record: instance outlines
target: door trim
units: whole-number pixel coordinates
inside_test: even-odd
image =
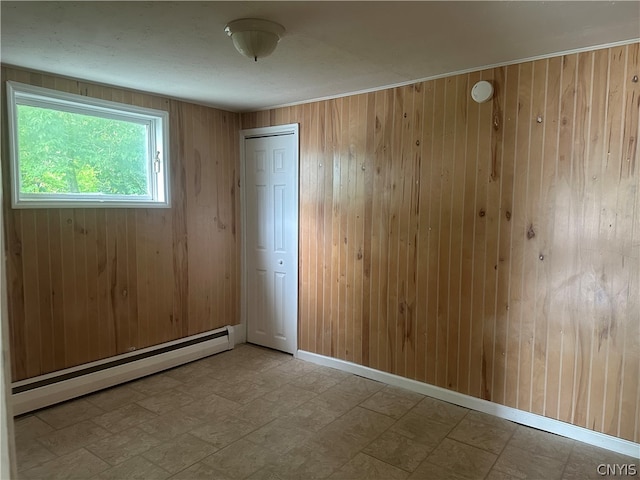
[[[299,194],[299,151],[300,147],[299,136],[299,123],[247,129],[241,129],[239,134],[240,146],[240,174],[241,228],[241,323],[238,329],[236,343],[246,343],[248,326],[247,317],[247,270],[246,249],[247,243],[245,226],[247,217],[246,206],[246,163],[245,140],[255,138],[272,136],[293,135],[297,146],[294,150],[295,168],[295,196],[298,216],[297,221],[298,226],[297,230],[298,234],[295,251],[296,277],[296,309],[297,315],[293,337],[295,342],[294,357],[298,349],[299,303],[299,218],[300,213]]]

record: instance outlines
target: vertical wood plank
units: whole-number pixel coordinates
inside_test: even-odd
[[[74,244],[74,223],[73,210],[67,209],[60,214],[60,237],[61,253],[62,283],[64,303],[63,304],[63,320],[65,324],[64,334],[65,333],[64,347],[65,357],[65,365],[77,365],[82,363],[78,350],[78,315],[76,311],[80,302],[75,299],[83,285],[78,285],[74,273],[76,270],[76,260]]]
[[[619,293],[618,301],[623,300],[629,312],[619,316],[624,326],[622,330],[624,341],[623,349],[624,362],[619,409],[619,436],[637,441],[640,436],[640,362],[640,351],[637,340],[640,335],[640,326],[638,322],[640,307],[640,267],[640,219],[640,172],[638,172],[638,138],[640,127],[640,82],[633,80],[634,76],[638,76],[640,67],[640,43],[626,46],[626,73],[624,77],[624,126],[621,138],[621,184],[618,188],[619,220],[616,226],[616,245],[622,245],[625,254],[617,269],[613,266],[616,273],[621,271],[622,275],[617,275],[613,291]]]
[[[504,137],[500,176],[500,194],[499,207],[489,214],[496,217],[498,229],[498,257],[494,267],[497,272],[497,286],[495,300],[495,315],[496,323],[494,353],[492,398],[499,403],[505,403],[506,387],[508,350],[509,316],[510,274],[512,235],[511,222],[506,222],[506,212],[513,212],[514,173],[516,149],[517,122],[518,102],[519,65],[506,67],[505,84]]]
[[[61,218],[60,211],[53,211],[49,213],[49,240],[51,271],[51,286],[52,308],[53,324],[54,356],[54,366],[56,370],[69,366],[66,354],[66,341],[67,335],[66,331],[68,327],[65,321],[64,305],[65,303],[65,290],[63,281],[61,231]]]
[[[570,421],[582,426],[586,423],[587,387],[589,371],[589,357],[585,353],[590,347],[592,337],[593,319],[589,314],[588,305],[584,304],[583,288],[589,288],[592,280],[589,275],[589,253],[585,245],[581,244],[571,252],[573,271],[576,275],[569,279],[570,304],[574,331],[575,353],[573,367],[573,380]],[[575,201],[572,205],[570,220],[573,235],[581,237],[585,234],[585,220],[584,212],[586,181],[588,147],[589,103],[591,87],[592,57],[590,51],[578,55],[577,79],[575,89],[575,119],[573,135],[572,176],[572,193]]]
[[[87,301],[87,307],[85,320],[89,326],[85,331],[85,337],[82,341],[86,343],[88,351],[87,361],[91,361],[95,359],[97,352],[100,352],[100,318],[98,300],[98,256],[97,252],[98,244],[97,237],[96,214],[95,209],[88,209],[85,211],[84,226],[85,231],[84,238],[86,277]]]
[[[487,204],[487,188],[490,177],[491,165],[487,160],[492,158],[491,144],[493,128],[493,106],[500,94],[499,85],[492,81],[496,86],[493,102],[472,106],[471,111],[469,129],[474,131],[471,137],[476,136],[477,140],[476,144],[470,143],[469,147],[475,162],[475,191],[474,206],[470,213],[473,218],[474,241],[473,246],[473,283],[472,283],[470,348],[469,359],[469,394],[483,398],[486,391],[486,353],[490,336],[485,337],[485,296],[486,288],[485,281],[487,265],[487,254],[486,245],[487,227],[486,216],[480,216],[480,211],[486,212]],[[492,80],[493,72],[480,72],[480,77],[476,81],[488,79]],[[475,82],[472,76],[470,84]],[[472,119],[477,116],[475,124]]]
[[[363,342],[365,326],[365,319],[363,313],[365,273],[364,268],[364,242],[365,192],[366,173],[368,169],[366,154],[366,143],[367,95],[357,95],[357,102],[351,110],[350,132],[355,158],[355,179],[354,192],[355,206],[353,223],[355,240],[351,254],[355,260],[353,275],[353,285],[352,294],[354,298],[353,311],[354,326],[353,339],[353,361],[359,364],[363,364]]]
[[[376,108],[376,95],[370,92],[364,99],[366,103],[365,142],[365,170],[363,190],[364,201],[363,236],[363,287],[362,310],[363,328],[361,348],[362,354],[362,365],[371,366],[371,351],[375,336],[373,332],[374,326],[372,320],[373,315],[372,308],[372,299],[378,292],[374,290],[377,286],[373,277],[373,270],[376,259],[374,255],[374,219],[373,215],[375,171],[376,167],[375,142]]]
[[[531,111],[531,93],[533,78],[533,63],[528,63],[520,66],[518,74],[515,137],[513,157],[513,192],[510,207],[500,212],[500,217],[505,229],[509,229],[510,247],[508,251],[510,256],[509,269],[506,275],[507,282],[506,287],[507,294],[505,306],[505,315],[507,319],[505,371],[505,404],[516,407],[521,386],[520,367],[523,328],[520,315],[524,301],[522,288],[523,266],[526,247],[525,242],[531,242],[536,236],[535,227],[528,223],[526,212],[529,181]]]
[[[384,132],[386,121],[386,97],[383,92],[379,91],[373,94],[375,103],[373,142],[374,167],[372,211],[371,256],[372,261],[371,266],[370,325],[370,350],[369,355],[371,368],[381,369],[381,364],[379,347],[382,317],[381,312],[381,296],[382,276],[381,271],[387,253],[382,247],[386,233],[382,228],[383,193],[385,178],[385,155]]]
[[[41,314],[40,310],[39,279],[38,273],[39,269],[38,255],[22,255],[22,276],[24,284],[33,288],[25,288],[23,293],[24,303],[24,318],[25,356],[26,376],[36,376],[42,369],[41,362],[42,341],[40,323]],[[37,243],[36,222],[35,212],[26,210],[21,213],[20,225],[21,229],[19,236],[23,252],[35,252]]]
[[[407,376],[407,356],[411,339],[411,306],[408,301],[408,286],[409,268],[408,261],[410,246],[409,229],[411,210],[411,196],[415,175],[413,171],[413,163],[411,142],[414,122],[413,112],[414,92],[413,86],[399,88],[402,93],[402,118],[398,141],[400,169],[396,177],[399,204],[397,218],[398,240],[397,275],[398,293],[396,305],[390,305],[396,311],[396,329],[395,358],[396,368],[394,373],[403,376]]]
[[[408,137],[407,144],[409,149],[412,175],[410,180],[408,240],[407,260],[407,276],[406,311],[407,320],[405,336],[406,352],[406,376],[415,380],[419,363],[423,368],[424,362],[417,359],[419,337],[418,326],[418,298],[417,289],[419,261],[420,229],[420,202],[422,157],[424,93],[423,83],[413,85],[412,126],[411,133]],[[425,372],[422,367],[420,373]]]
[[[313,340],[315,333],[315,286],[312,279],[315,275],[315,263],[312,258],[316,251],[314,242],[316,236],[311,234],[311,224],[315,217],[314,188],[314,181],[312,177],[313,165],[313,151],[310,146],[311,140],[311,131],[309,123],[310,105],[306,105],[303,110],[300,127],[301,146],[300,151],[300,178],[299,182],[300,210],[299,243],[300,247],[299,258],[299,283],[301,287],[299,291],[300,327],[298,334],[300,348],[308,351],[315,347]]]
[[[402,136],[404,128],[404,102],[405,92],[403,88],[396,88],[392,90],[393,102],[389,117],[392,129],[390,133],[390,147],[391,153],[390,164],[390,173],[385,187],[389,193],[389,214],[387,231],[389,240],[388,267],[388,294],[386,302],[387,329],[386,333],[387,339],[386,345],[387,371],[394,373],[401,371],[399,365],[398,345],[400,341],[398,309],[401,291],[399,274],[400,242],[400,218],[402,196]]]
[[[430,153],[431,161],[430,175],[431,179],[429,191],[430,221],[428,228],[429,233],[428,256],[428,265],[427,269],[429,273],[427,298],[427,344],[426,377],[427,383],[437,384],[438,364],[441,340],[441,306],[439,297],[440,290],[444,288],[440,281],[439,257],[440,253],[441,210],[443,195],[443,150],[445,99],[445,79],[439,79],[434,82],[434,103],[431,115],[432,119],[432,129],[431,136],[432,140]]]
[[[329,303],[330,309],[330,333],[329,337],[330,347],[328,351],[330,356],[340,358],[339,343],[340,334],[339,330],[340,288],[340,246],[341,242],[340,235],[340,192],[341,182],[340,145],[341,129],[341,108],[342,102],[338,99],[329,102],[330,130],[327,131],[330,151],[328,159],[331,163],[332,173],[332,186],[331,190],[332,210],[331,233],[331,245],[329,249],[329,253],[331,260],[331,279],[330,284],[331,291]]]
[[[496,334],[498,329],[496,307],[498,269],[499,223],[500,217],[496,209],[500,202],[502,170],[504,151],[505,125],[506,121],[507,75],[506,68],[502,67],[494,70],[491,77],[496,88],[492,103],[491,121],[492,125],[491,134],[491,155],[485,159],[487,169],[484,180],[487,185],[486,203],[480,207],[477,213],[481,221],[485,226],[485,250],[486,254],[485,267],[485,294],[484,301],[485,309],[484,314],[482,358],[482,380],[481,384],[482,398],[494,401],[494,384],[496,356],[502,353],[496,350]]]
[[[429,286],[429,278],[428,263],[429,259],[430,217],[431,204],[430,199],[431,166],[433,160],[431,154],[433,122],[434,88],[433,82],[425,82],[421,84],[423,95],[423,103],[421,109],[422,128],[420,134],[420,149],[418,154],[421,158],[419,177],[419,203],[418,207],[419,213],[418,226],[419,230],[418,247],[416,297],[417,297],[416,310],[417,325],[416,330],[416,367],[415,378],[420,381],[426,382],[427,368],[426,362],[427,356],[427,340],[429,319],[428,315],[427,302]]]
[[[458,382],[461,323],[460,312],[461,308],[462,262],[462,244],[465,204],[468,200],[465,196],[466,171],[465,166],[465,148],[467,140],[467,122],[468,76],[459,74],[456,78],[455,91],[455,106],[454,127],[452,155],[450,161],[452,165],[451,186],[451,216],[449,224],[450,234],[450,246],[448,264],[449,275],[448,296],[449,321],[447,338],[446,377],[446,387],[458,391],[460,387]]]
[[[459,341],[457,350],[458,371],[456,381],[460,392],[469,394],[471,379],[471,361],[474,352],[473,345],[478,343],[473,340],[480,337],[477,319],[474,326],[474,309],[473,311],[475,273],[474,268],[474,257],[476,233],[475,224],[477,176],[478,167],[479,117],[480,104],[467,99],[464,111],[465,115],[464,174],[464,184],[462,214],[460,255],[461,261],[459,304],[460,312]],[[468,89],[472,88],[480,79],[480,72],[467,76],[467,88],[462,94],[468,97]]]
[[[40,310],[39,320],[40,326],[41,358],[41,372],[37,373],[48,373],[57,369],[57,364],[54,353],[55,347],[55,336],[53,320],[52,289],[50,261],[51,252],[49,239],[50,235],[49,230],[49,218],[48,211],[43,209],[35,210],[35,223],[37,231],[35,235],[38,263],[38,283]]]
[[[546,106],[548,94],[548,60],[540,60],[533,64],[532,104],[530,122],[530,137],[528,182],[529,186],[526,207],[526,218],[525,225],[533,225],[535,236],[525,242],[527,246],[524,252],[524,260],[522,287],[523,305],[520,312],[520,323],[525,326],[522,331],[528,334],[522,336],[520,374],[523,379],[523,384],[530,388],[520,388],[518,400],[519,408],[525,408],[529,411],[541,412],[545,388],[545,374],[547,351],[547,335],[548,313],[545,307],[546,291],[541,285],[546,276],[545,252],[552,238],[552,232],[543,190],[547,168],[544,155],[545,145],[546,123],[553,125],[552,118],[548,117]],[[533,411],[533,404],[538,405]]]

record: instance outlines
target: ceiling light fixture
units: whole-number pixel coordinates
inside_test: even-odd
[[[257,59],[270,55],[275,49],[281,37],[285,31],[283,26],[274,22],[261,19],[246,18],[232,21],[225,26],[225,31],[231,38],[236,49],[243,55],[257,62]]]

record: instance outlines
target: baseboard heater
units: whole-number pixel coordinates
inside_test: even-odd
[[[222,328],[120,355],[12,383],[12,399],[13,415],[19,415],[80,396],[155,373],[233,348],[234,344],[234,331],[232,325]]]

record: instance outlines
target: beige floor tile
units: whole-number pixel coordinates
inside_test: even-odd
[[[468,478],[459,474],[457,471],[425,461],[409,476],[409,480],[468,480]]]
[[[183,392],[177,389],[162,392],[139,401],[135,403],[141,406],[148,410],[157,414],[163,414],[168,412],[185,406],[194,401],[194,397]]]
[[[283,454],[301,444],[305,442],[313,436],[313,432],[292,426],[284,419],[278,419],[248,434],[245,439],[257,444],[273,450],[279,454]]]
[[[364,448],[363,452],[389,464],[412,473],[428,455],[433,449],[432,447],[416,442],[396,432],[390,431],[386,431],[366,447]]]
[[[172,480],[232,480],[231,478],[216,470],[212,467],[201,462],[198,462],[171,477]]]
[[[443,440],[453,427],[450,425],[440,423],[432,420],[412,411],[410,411],[390,428],[390,431],[398,433],[414,441],[425,445],[431,448],[433,448]]]
[[[325,409],[334,413],[339,416],[352,409],[368,397],[367,394],[363,399],[362,395],[347,392],[341,389],[337,389],[337,385],[326,390],[314,398],[312,401],[317,403]]]
[[[315,393],[296,387],[290,384],[288,384],[264,395],[263,398],[273,402],[278,405],[292,410],[310,400],[316,396]]]
[[[469,410],[465,418],[467,418],[475,422],[477,422],[504,430],[513,432],[518,428],[518,424],[505,419],[500,418],[489,414],[472,410]]]
[[[627,475],[611,475],[607,474],[607,465],[615,468],[618,464],[622,469],[626,465],[634,465],[637,472],[636,477],[640,475],[640,459],[617,454],[617,453],[588,445],[582,444],[576,442],[569,457],[564,471],[563,480],[585,480],[607,478],[623,478]],[[622,473],[619,469],[616,473]]]
[[[390,386],[386,386],[361,403],[360,406],[389,416],[395,419],[399,419],[420,401],[425,396],[403,389]]]
[[[54,430],[52,426],[46,423],[34,415],[29,415],[25,416],[14,418],[14,434],[17,439],[37,438]]]
[[[275,370],[276,369],[270,369],[259,374],[252,378],[251,382],[257,385],[268,388],[271,391],[291,382],[299,376],[291,372]]]
[[[157,418],[156,414],[136,404],[129,404],[118,408],[110,412],[104,414],[97,417],[93,418],[93,422],[112,433],[117,433],[150,420]]]
[[[334,421],[321,430],[316,436],[313,441],[323,445],[328,449],[335,450],[337,454],[342,454],[346,455],[348,459],[355,455],[362,449],[391,426],[395,422],[391,418],[386,416],[360,407],[356,407]]]
[[[285,362],[290,360],[291,358],[276,356],[278,357],[272,357],[265,355],[261,355],[255,357],[239,360],[238,365],[254,372],[261,373],[281,365]]]
[[[409,476],[408,472],[399,469],[377,459],[361,453],[327,478],[334,480],[398,480],[405,479]]]
[[[321,433],[337,433],[342,432],[353,438],[360,438],[371,441],[394,424],[394,420],[384,415],[360,407],[356,407],[337,419],[322,430]]]
[[[338,389],[358,397],[362,401],[385,387],[383,383],[357,376],[353,376],[344,380],[337,384],[334,388]]]
[[[258,345],[247,343],[236,346],[233,350],[226,352],[228,355],[232,356],[237,360],[266,356],[270,358],[279,358],[283,357],[291,359],[293,357],[289,354]]]
[[[142,430],[164,442],[172,439],[189,431],[203,424],[202,420],[194,416],[188,414],[180,410],[176,410],[143,423],[138,426]]]
[[[320,366],[316,371],[321,374],[326,376],[339,382],[351,378],[356,377],[356,375],[336,369],[330,367]]]
[[[468,409],[439,400],[429,397],[425,397],[410,411],[423,416],[431,420],[448,425],[452,427],[456,424],[468,413]]]
[[[133,457],[117,466],[112,467],[102,472],[93,478],[97,480],[162,480],[169,477],[170,473],[161,468],[144,458],[140,457]]]
[[[218,395],[241,404],[246,404],[274,390],[273,388],[262,385],[258,385],[247,381],[240,381],[234,384],[230,384],[223,382],[219,382],[214,393]]]
[[[447,438],[427,457],[427,462],[438,465],[454,472],[460,476],[471,479],[483,479],[487,474],[495,463],[497,456],[491,453]]]
[[[108,431],[89,420],[88,420],[54,431],[39,438],[40,443],[53,453],[57,455],[64,455],[87,445],[93,443],[110,435]]]
[[[530,452],[535,455],[541,455],[565,462],[568,458],[575,440],[570,439],[524,426],[519,425],[508,445]]]
[[[198,363],[209,369],[222,369],[236,364],[239,358],[233,354],[238,351],[236,346],[233,350],[219,353],[202,359],[198,361]]]
[[[520,480],[520,478],[507,473],[501,472],[494,469],[489,472],[489,473],[485,479],[486,480]]]
[[[316,432],[320,430],[333,421],[342,414],[327,406],[327,403],[315,398],[288,412],[286,416],[287,421],[296,426]]]
[[[272,369],[274,371],[291,373],[295,375],[305,375],[315,371],[319,369],[319,366],[312,363],[296,359],[292,359],[282,363],[276,367]]]
[[[131,382],[127,384],[130,387],[135,390],[148,396],[157,394],[164,391],[182,386],[182,382],[163,373],[159,373],[157,374],[148,376],[142,379]]]
[[[79,449],[21,473],[20,479],[56,480],[61,479],[72,479],[85,480],[109,468],[109,465],[84,449]]]
[[[562,461],[539,455],[527,450],[523,450],[514,446],[510,442],[505,448],[494,465],[494,470],[505,473],[518,478],[535,480],[544,479],[548,480],[561,479],[564,467],[564,462]]]
[[[195,399],[195,400],[180,408],[181,411],[191,416],[201,419],[205,423],[224,417],[231,415],[242,407],[242,405],[215,394],[212,394],[205,397]]]
[[[143,457],[164,469],[173,474],[177,473],[217,451],[216,447],[189,434],[185,434],[149,450],[142,454]]]
[[[94,393],[84,398],[92,404],[102,409],[106,412],[114,410],[118,408],[146,398],[146,395],[132,388],[128,385],[120,385]]]
[[[279,479],[284,480],[298,480],[302,479],[309,480],[326,478],[337,470],[349,460],[342,452],[337,452],[322,445],[309,442],[291,450],[285,454],[277,457],[272,465],[268,466],[250,477],[251,480]]]
[[[233,416],[252,423],[256,428],[261,427],[271,422],[276,419],[287,415],[292,409],[287,405],[267,400],[263,397],[260,397],[231,413]]]
[[[273,466],[267,466],[257,471],[253,474],[248,477],[247,476],[247,480],[283,480],[287,477],[279,471],[278,473],[278,468]]]
[[[273,451],[260,445],[258,445],[245,439],[242,439],[235,442],[216,453],[202,460],[203,463],[213,468],[222,474],[227,476],[232,479],[241,479],[245,478],[266,466],[271,464],[277,459],[278,455]]]
[[[57,457],[34,438],[24,437],[22,438],[16,437],[15,441],[16,451],[16,458],[18,471],[23,471],[41,464],[54,459]]]
[[[495,454],[500,454],[512,435],[513,431],[502,429],[478,420],[474,417],[465,416],[448,435],[448,437],[463,443],[483,449]]]
[[[183,383],[179,390],[194,397],[201,398],[207,397],[215,393],[220,388],[220,380],[207,375],[206,377],[201,377],[194,380],[188,380]]]
[[[197,382],[202,379],[210,377],[211,368],[202,362],[195,361],[184,365],[173,368],[164,372],[165,375],[174,379],[182,383],[186,383]]]
[[[210,373],[209,375],[220,382],[231,384],[235,384],[241,382],[251,382],[256,376],[256,372],[237,363],[236,363],[225,368],[219,369],[211,369]]]
[[[293,386],[318,394],[337,384],[340,380],[332,378],[317,371],[308,374],[296,377],[289,383]]]
[[[80,398],[81,399],[72,400],[47,408],[36,413],[37,417],[53,427],[53,428],[58,429],[86,420],[93,418],[104,413],[102,409],[88,402],[87,400]]]
[[[162,441],[156,437],[151,435],[137,427],[132,428],[110,436],[86,446],[85,448],[92,453],[112,465],[117,465],[154,447],[162,443]]]
[[[258,428],[254,425],[241,419],[234,417],[228,417],[215,421],[211,422],[191,430],[190,433],[201,440],[205,441],[219,449],[224,447],[248,434]]]

